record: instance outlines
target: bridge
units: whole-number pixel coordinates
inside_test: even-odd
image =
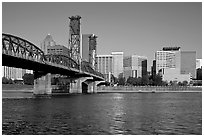
[[[34,94],[52,94],[51,78],[51,74],[58,74],[62,75],[67,76],[68,79],[77,80],[73,83],[70,83],[69,89],[70,88],[69,92],[76,93],[80,92],[83,93],[92,92],[96,92],[96,81],[103,81],[104,79],[103,75],[95,70],[94,66],[90,64],[95,61],[93,57],[92,62],[82,61],[80,58],[79,50],[80,48],[80,42],[75,42],[81,40],[79,39],[80,31],[72,27],[79,23],[79,16],[72,16],[70,23],[70,31],[71,29],[70,42],[70,53],[68,56],[56,54],[45,54],[45,52],[37,46],[30,42],[24,39],[14,35],[2,33],[2,66],[6,66],[27,69],[34,71]],[[74,30],[76,30],[79,32],[77,34],[73,34]]]

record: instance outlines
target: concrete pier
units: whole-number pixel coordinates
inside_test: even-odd
[[[80,78],[76,80],[75,81],[74,83],[70,83],[70,93],[96,93],[96,88],[97,90],[95,82],[93,81],[93,77],[82,77],[84,78]]]
[[[33,94],[36,95],[50,95],[52,93],[51,78],[51,74],[49,73],[45,74],[47,75],[43,75],[37,78],[35,78],[34,83],[34,89]]]

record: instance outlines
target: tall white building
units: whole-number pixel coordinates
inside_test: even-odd
[[[175,62],[181,60],[177,58],[179,58],[179,56],[180,48],[174,48],[167,50],[168,49],[158,51],[157,50],[155,55],[156,65],[156,72],[157,72],[161,71],[164,75],[164,69],[169,68],[179,68],[180,66],[179,67],[179,62]]]
[[[123,76],[123,52],[112,52],[111,54],[113,58],[113,75],[118,78],[120,74],[121,75]]]
[[[196,59],[196,69],[203,67],[202,66],[202,59]]]
[[[155,54],[156,66],[156,70],[157,74],[158,72],[163,76],[163,80],[166,81],[179,81],[183,82],[185,80],[189,82],[191,79],[196,77],[196,56],[196,52],[194,51],[182,51],[181,52],[180,47],[164,47],[162,50],[158,51]]]
[[[112,52],[111,55],[97,55],[96,57],[96,61],[97,65],[96,66],[96,70],[98,71],[104,75],[106,79],[106,81],[111,82],[111,79],[112,75],[117,78],[118,78],[120,74],[121,75],[123,76],[123,52]]]
[[[113,73],[113,59],[112,55],[97,55],[96,58],[97,65],[96,66],[96,70],[101,73],[105,76],[106,81],[111,82],[111,76]]]

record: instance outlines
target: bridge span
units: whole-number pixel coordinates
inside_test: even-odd
[[[28,41],[22,38],[9,34],[2,33],[2,66],[6,66],[27,69],[34,70],[34,94],[52,94],[51,78],[51,74],[58,74],[67,76],[71,79],[78,79],[78,83],[70,83],[70,88],[69,92],[90,92],[87,90],[92,88],[92,92],[96,92],[94,86],[97,86],[93,82],[100,81],[105,80],[102,74],[94,70],[88,62],[82,61],[80,63],[75,61],[72,57],[67,56],[63,55],[59,55],[49,54],[45,55],[43,51],[35,45]],[[89,87],[90,84],[94,84],[90,88]],[[74,86],[76,90],[73,90]]]

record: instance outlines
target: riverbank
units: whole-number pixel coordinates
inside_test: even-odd
[[[106,93],[113,92],[148,92],[146,93],[151,92],[202,92],[202,86],[198,87],[194,86],[134,86],[136,87],[130,86],[123,86],[111,87],[107,87],[103,86],[105,87],[99,87],[97,90],[97,92],[103,93],[102,92]]]
[[[198,87],[194,86],[135,86],[137,87],[129,86],[123,86],[111,87],[101,86],[103,87],[98,87],[97,90],[98,93],[120,93],[124,92],[128,93],[135,92],[141,92],[145,93],[156,92],[202,92],[202,86]],[[10,84],[2,84],[2,89],[3,93],[17,93],[15,92],[22,93],[33,93],[33,85],[28,85]]]
[[[149,91],[139,91],[135,90],[137,91],[129,90],[98,90],[97,93],[186,93],[199,92],[203,92],[201,91],[153,91],[155,90]]]
[[[2,84],[2,91],[5,92],[17,92],[15,91],[22,92],[33,92],[33,85],[28,85],[14,84]]]

